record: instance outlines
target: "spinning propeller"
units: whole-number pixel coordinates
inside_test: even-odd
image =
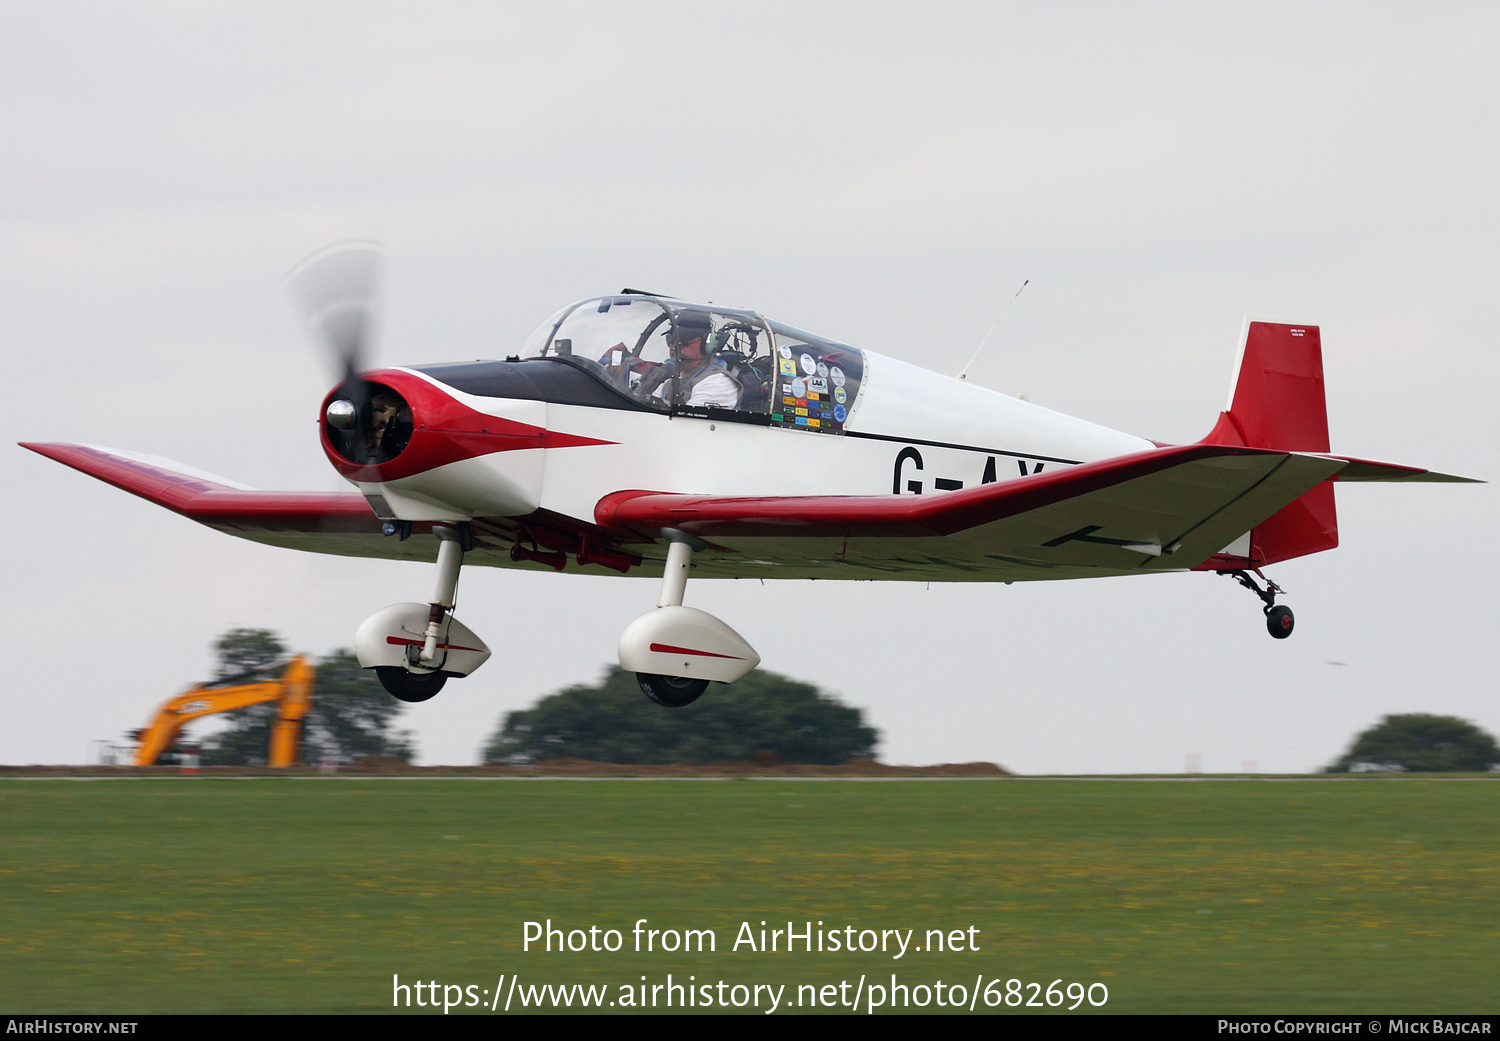
[[[374,322],[383,249],[373,242],[354,241],[332,244],[304,260],[286,277],[287,286],[303,313],[307,327],[323,342],[341,380],[338,397],[329,403],[326,414],[332,440],[345,456],[360,462],[379,462],[400,452],[409,436],[410,414],[405,402],[391,390],[367,382],[362,376]]]

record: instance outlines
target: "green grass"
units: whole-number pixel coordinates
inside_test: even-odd
[[[0,1012],[389,1011],[393,977],[492,988],[501,972],[531,983],[658,983],[694,974],[699,982],[812,984],[869,979],[973,984],[975,977],[1107,984],[1110,1012],[1500,1012],[1500,784],[1487,780],[1400,778],[1270,781],[542,781],[194,778],[83,781],[0,780]],[[741,921],[917,930],[978,927],[979,953],[771,954],[729,950]],[[549,918],[565,928],[620,928],[627,950],[614,954],[521,952],[522,922]],[[717,954],[631,953],[628,929],[640,917],[656,928],[713,928]]]

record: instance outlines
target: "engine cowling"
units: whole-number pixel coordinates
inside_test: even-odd
[[[323,450],[332,465],[366,495],[378,515],[391,520],[458,521],[478,516],[517,516],[531,513],[539,506],[543,465],[541,449],[549,445],[544,401],[501,398],[460,400],[467,397],[405,370],[381,370],[365,374],[358,388],[336,387],[324,400],[320,425]]]

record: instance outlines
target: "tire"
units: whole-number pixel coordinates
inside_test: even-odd
[[[1294,627],[1294,618],[1293,613],[1287,606],[1275,606],[1268,610],[1266,614],[1267,630],[1273,638],[1284,639],[1290,636]]]
[[[412,673],[398,666],[376,666],[375,671],[382,685],[394,698],[407,703],[418,703],[431,699],[442,689],[448,678],[448,673],[439,672],[422,674]]]
[[[637,673],[636,676],[641,689],[650,700],[665,707],[678,708],[686,706],[697,700],[707,688],[709,681],[705,679],[696,679],[641,673]]]

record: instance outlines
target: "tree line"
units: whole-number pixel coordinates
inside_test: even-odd
[[[598,684],[572,686],[545,697],[530,708],[505,714],[483,750],[484,762],[525,763],[566,758],[625,764],[718,763],[772,756],[789,763],[838,764],[873,755],[879,734],[864,723],[862,710],[846,705],[814,686],[759,669],[731,686],[715,684],[704,698],[684,709],[666,710],[646,702],[633,676],[613,665]],[[319,658],[309,714],[303,721],[300,760],[306,766],[329,760],[346,764],[371,755],[410,761],[416,752],[411,733],[396,727],[406,705],[390,697],[347,648]],[[266,703],[224,714],[228,725],[199,744],[202,765],[265,765],[278,706]],[[273,672],[290,656],[285,642],[272,630],[239,628],[228,631],[213,644],[217,679]]]
[[[721,763],[773,756],[789,763],[834,765],[873,756],[879,733],[864,723],[862,710],[844,704],[813,685],[759,669],[731,685],[713,684],[702,698],[685,708],[664,709],[646,702],[633,675],[612,665],[598,684],[572,686],[541,699],[533,708],[507,713],[483,750],[484,761],[516,764],[565,758],[624,764]]]
[[[574,685],[542,698],[530,708],[506,713],[482,750],[483,761],[518,764],[568,758],[621,764],[720,763],[772,756],[788,763],[837,764],[873,756],[880,734],[864,722],[863,712],[812,685],[759,669],[732,685],[714,684],[703,698],[688,707],[667,711],[645,701],[632,674],[612,665],[598,683]],[[410,761],[416,752],[411,732],[396,728],[405,705],[390,697],[347,648],[319,658],[311,709],[302,726],[301,762],[312,765],[327,759],[347,763],[370,755]],[[1328,772],[1400,771],[1405,772],[1500,770],[1500,747],[1493,736],[1457,717],[1419,714],[1389,715],[1357,736],[1345,754],[1325,768]],[[227,714],[228,726],[201,743],[201,761],[206,765],[264,765],[277,706],[268,703]],[[218,678],[272,670],[289,655],[280,636],[267,629],[233,629],[213,644]]]

